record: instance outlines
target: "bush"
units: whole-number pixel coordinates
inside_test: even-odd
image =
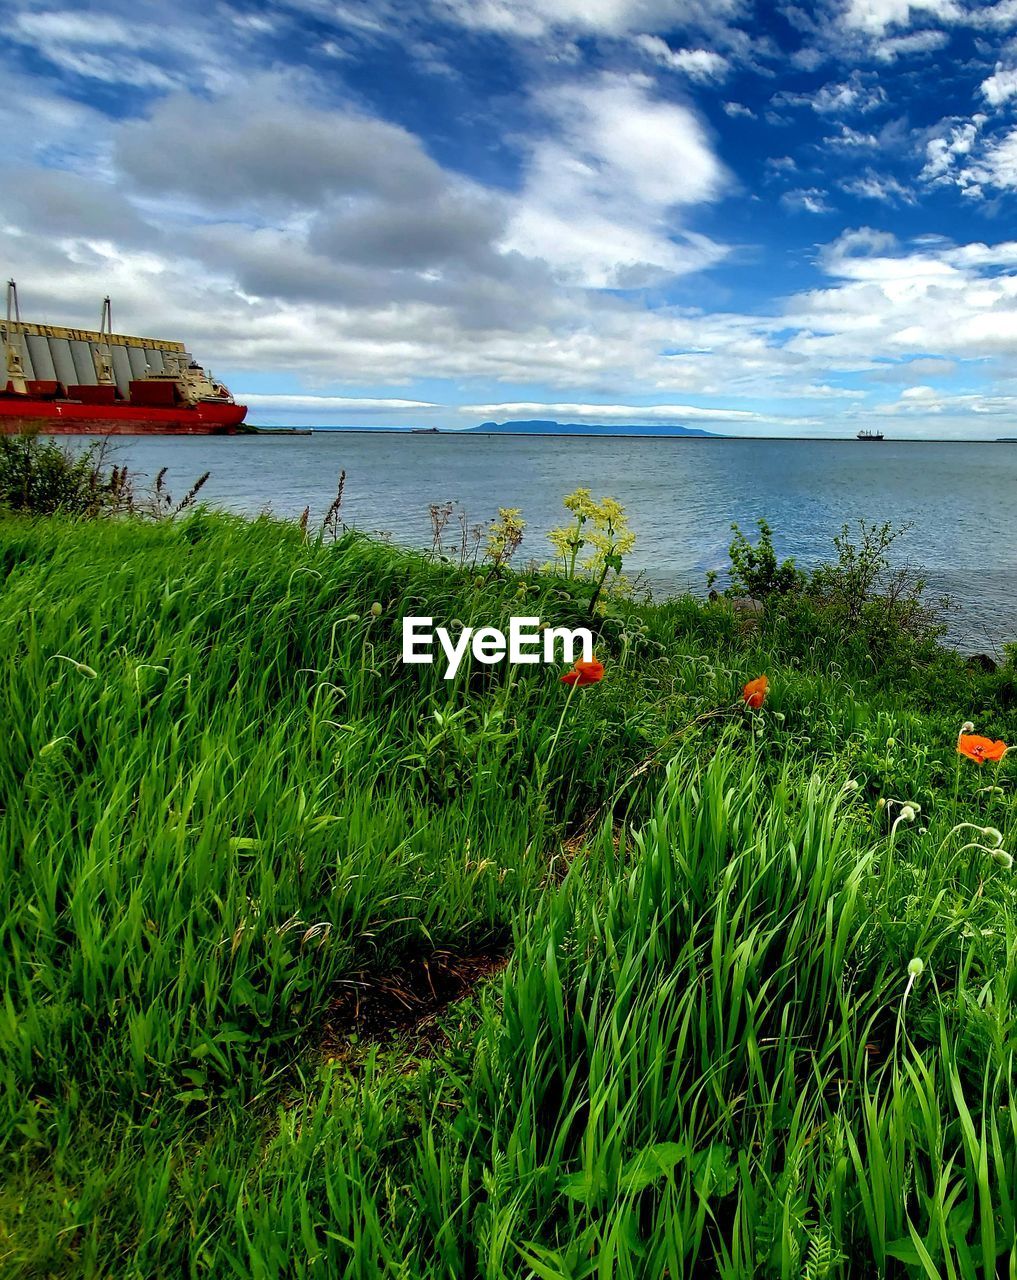
[[[33,434],[0,437],[0,506],[19,513],[46,515],[59,512],[92,517],[114,510],[120,510],[131,505],[130,483],[125,468],[104,468],[104,443],[96,442],[79,451]]]
[[[107,465],[108,441],[98,439],[80,450],[43,438],[34,432],[11,436],[0,436],[0,510],[32,515],[50,515],[59,513],[88,518],[128,514],[158,518],[177,514],[193,504],[196,495],[208,479],[207,472],[197,480],[181,502],[175,504],[164,483],[165,468],[160,471],[150,492],[138,493],[126,466]]]
[[[763,600],[771,597],[797,593],[805,586],[806,575],[797,568],[793,559],[778,562],[772,539],[772,532],[766,520],[761,518],[756,522],[761,534],[758,542],[754,547],[736,523],[731,526],[735,537],[729,547],[730,565],[730,592]]]

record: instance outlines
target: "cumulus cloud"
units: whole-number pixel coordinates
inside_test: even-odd
[[[831,212],[831,208],[826,199],[826,192],[818,188],[800,188],[787,191],[781,195],[781,202],[784,207],[793,210],[802,210],[814,214],[823,214]]]
[[[881,36],[892,26],[908,26],[915,16],[930,17],[946,22],[959,21],[965,17],[965,9],[955,0],[847,0],[842,19],[845,26],[871,35]]]
[[[984,115],[977,114],[967,121],[942,122],[939,128],[946,130],[929,139],[926,146],[926,163],[921,173],[922,178],[931,181],[954,181],[957,162],[962,158],[969,156],[973,149],[981,128],[988,118]]]
[[[775,94],[771,100],[774,106],[808,106],[821,115],[851,114],[867,114],[881,107],[886,101],[885,89],[871,75],[855,70],[846,81],[826,83],[811,93],[804,93],[783,91]]]
[[[994,74],[984,80],[980,86],[980,91],[990,105],[997,107],[1006,102],[1017,94],[1017,68],[1004,68],[1001,64],[997,63]]]
[[[691,79],[699,81],[718,81],[724,79],[730,70],[729,60],[711,49],[693,48],[672,49],[667,42],[659,37],[644,34],[637,37],[634,42],[639,49],[660,65],[685,74]]]
[[[523,190],[506,234],[506,246],[547,262],[563,280],[594,287],[637,287],[665,274],[680,274],[718,261],[725,251],[705,236],[676,226],[671,211],[716,200],[728,182],[728,175],[715,154],[701,122],[687,106],[655,98],[643,78],[607,75],[595,81],[564,84],[544,94],[540,101],[553,128],[531,148]]]
[[[304,104],[299,84],[278,76],[263,76],[215,100],[214,111],[204,97],[186,91],[164,97],[146,118],[126,123],[117,134],[114,162],[136,189],[155,194],[186,195],[213,209],[245,204],[300,209],[330,197],[431,198],[446,185],[440,168],[426,153],[419,140],[404,129],[353,111],[327,109]]]
[[[958,186],[963,196],[979,201],[987,190],[1006,191],[1017,189],[1017,128],[989,134],[984,128],[989,118],[984,114],[977,114],[966,121],[952,124],[944,135],[934,137],[927,143],[927,162],[920,177],[934,183]]]
[[[753,399],[852,402],[865,394],[840,380],[933,387],[971,361],[996,371],[1014,363],[1017,245],[897,240],[880,228],[853,230],[810,259],[816,286],[743,312],[716,306],[720,291],[703,289],[699,308],[674,301],[694,297],[676,278],[721,262],[729,250],[708,221],[718,200],[735,188],[707,125],[686,97],[740,61],[730,34],[711,32],[712,10],[733,21],[739,6],[667,4],[448,2],[447,20],[491,33],[501,21],[546,44],[513,52],[520,62],[546,57],[541,75],[517,90],[519,109],[496,140],[515,153],[499,187],[465,176],[409,128],[385,120],[342,87],[343,62],[328,85],[304,73],[227,75],[212,88],[203,70],[189,87],[132,96],[139,118],[122,122],[53,91],[11,89],[18,111],[0,102],[6,156],[0,178],[0,258],[19,281],[33,318],[92,325],[103,292],[113,293],[118,328],[180,338],[243,390],[245,376],[284,371],[299,394],[249,397],[262,415],[387,421],[447,421],[453,411],[413,385],[423,377],[455,384],[477,417],[551,416],[593,421],[725,421],[748,432],[764,419]],[[925,137],[926,181],[955,183],[964,191],[1017,188],[1017,133],[978,115],[944,121]],[[856,72],[784,101],[817,111],[813,129],[844,149],[875,149],[886,137],[868,118],[891,99],[873,74]],[[21,23],[21,46],[116,57],[124,12],[109,8],[104,45],[75,11]],[[784,205],[812,214],[829,213],[828,181],[806,153]],[[355,6],[357,39],[382,41],[423,4]],[[857,38],[899,60],[931,39],[895,18]],[[879,168],[843,181],[851,194],[886,202],[911,199],[909,188]],[[582,51],[615,39],[628,67],[637,43],[649,75],[596,73]],[[982,85],[989,108],[1010,100],[1002,65]],[[665,51],[691,83],[691,89],[660,73]],[[715,107],[737,118],[751,108],[717,98]],[[908,6],[905,19],[927,21],[931,10]],[[779,157],[767,167],[794,173],[794,159]],[[579,62],[549,61],[564,48]]]

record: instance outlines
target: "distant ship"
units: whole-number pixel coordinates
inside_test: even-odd
[[[6,320],[0,315],[0,435],[36,429],[44,434],[233,434],[244,420],[248,407],[237,404],[227,388],[198,365],[180,342],[113,334],[110,298],[104,298],[99,331],[72,329],[21,321],[15,281],[7,283]]]
[[[883,441],[884,437],[883,433],[876,431],[862,429],[857,435],[857,439],[861,441]]]

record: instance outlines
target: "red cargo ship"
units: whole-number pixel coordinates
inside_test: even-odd
[[[0,318],[0,379],[0,433],[9,434],[29,430],[52,434],[233,434],[243,422],[248,409],[236,403],[227,388],[194,362],[181,343],[112,334],[110,299],[104,300],[99,331],[87,331],[28,323],[20,319],[15,282],[7,285],[7,318]]]

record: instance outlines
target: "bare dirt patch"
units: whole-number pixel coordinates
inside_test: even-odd
[[[498,975],[508,965],[509,955],[507,949],[465,954],[441,949],[389,974],[361,973],[341,982],[326,1021],[322,1050],[327,1060],[348,1058],[354,1046],[399,1042],[417,1056],[433,1050],[444,1038],[442,1027],[457,1004],[467,1001],[483,984]]]

